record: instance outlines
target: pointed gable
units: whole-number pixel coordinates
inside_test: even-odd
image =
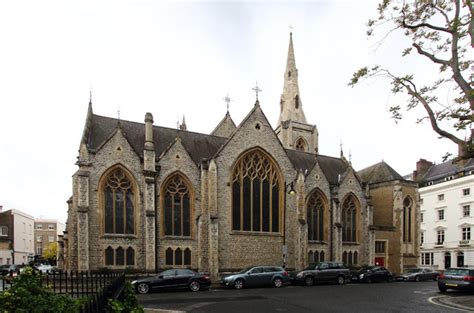
[[[361,170],[357,173],[363,182],[370,184],[393,181],[397,180],[404,181],[406,180],[391,167],[383,161],[381,162]]]
[[[228,111],[225,116],[211,133],[211,135],[213,135],[221,137],[225,137],[227,138],[231,136],[232,134],[236,129],[237,128]]]
[[[295,169],[310,172],[317,162],[329,183],[334,184],[339,184],[339,179],[347,172],[348,166],[346,162],[342,159],[323,155],[317,155],[310,153],[295,150],[287,149],[286,152],[292,163]]]

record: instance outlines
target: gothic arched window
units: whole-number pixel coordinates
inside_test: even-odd
[[[166,236],[191,236],[191,215],[192,201],[191,192],[188,184],[182,175],[178,174],[174,174],[165,184],[163,190],[163,234]]]
[[[299,107],[299,95],[296,95],[294,99],[295,103],[295,108],[298,109]]]
[[[126,252],[126,264],[129,265],[135,265],[135,252],[133,248],[131,247],[129,247]]]
[[[110,234],[134,234],[135,230],[134,223],[135,225],[135,195],[136,193],[132,180],[120,166],[110,172],[106,177],[102,185],[104,212],[104,232]]]
[[[299,138],[298,138],[295,144],[295,150],[306,152],[307,152],[307,144],[305,140],[301,137]]]
[[[114,265],[114,252],[113,248],[109,246],[105,251],[105,265]]]
[[[412,240],[412,235],[411,237],[412,229],[412,203],[413,203],[410,197],[406,197],[403,203],[403,242],[411,242]]]
[[[172,248],[170,247],[166,249],[165,255],[165,259],[166,265],[173,265],[174,263],[173,253],[174,253]]]
[[[355,196],[351,195],[346,197],[342,205],[342,219],[341,217],[342,225],[342,242],[357,242],[357,208]]]
[[[118,265],[125,265],[125,252],[123,248],[122,247],[118,247],[116,250],[116,260],[115,264]]]
[[[325,222],[326,209],[326,202],[324,197],[320,192],[316,190],[309,197],[307,201],[307,212],[308,234],[308,241],[321,241],[325,240]]]
[[[241,231],[268,232],[280,232],[280,215],[282,200],[282,190],[280,173],[275,164],[265,153],[257,149],[247,153],[240,158],[234,167],[232,177],[232,230]]]

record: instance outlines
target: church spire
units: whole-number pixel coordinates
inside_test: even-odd
[[[305,115],[302,108],[302,103],[301,101],[298,83],[298,71],[296,67],[295,56],[293,44],[292,32],[290,32],[290,36],[286,67],[284,77],[284,84],[283,91],[280,102],[281,109],[278,124],[279,125],[283,122],[291,120],[292,121],[306,124],[307,123]]]

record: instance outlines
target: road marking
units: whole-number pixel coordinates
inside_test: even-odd
[[[435,296],[428,298],[428,302],[429,302],[432,304],[448,308],[464,312],[472,312],[472,309],[467,307],[461,306],[452,306],[445,304],[437,302],[436,300],[441,298],[445,298],[448,296]]]

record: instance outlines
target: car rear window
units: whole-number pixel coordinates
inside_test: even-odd
[[[449,269],[445,271],[445,275],[460,276],[470,275],[469,274],[469,270],[467,269]]]

